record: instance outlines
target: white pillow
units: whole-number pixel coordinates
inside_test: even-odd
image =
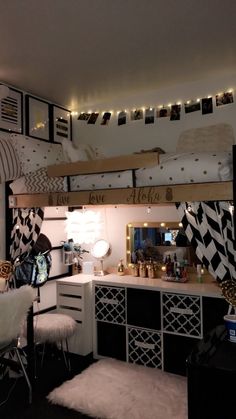
[[[101,147],[95,146],[95,147],[88,144],[79,144],[75,146],[71,141],[67,139],[63,139],[61,143],[62,143],[62,145],[64,157],[67,162],[86,161],[101,159],[106,157],[104,152],[101,149]]]
[[[176,152],[190,152],[188,151],[197,152],[214,152],[216,151],[221,152],[228,151],[232,151],[232,146],[234,143],[234,134],[233,127],[229,124],[223,123],[219,123],[214,125],[196,128],[189,129],[182,132],[178,140],[176,148]]]
[[[45,167],[51,165],[58,164],[65,161],[64,158],[61,144],[50,143],[45,141],[36,140],[36,139],[18,134],[11,134],[11,139],[12,137],[14,147],[20,161],[21,166],[21,170],[23,174],[27,174],[36,170],[40,168]]]
[[[27,189],[25,183],[25,176],[22,176],[10,183],[10,185],[9,185],[11,189],[13,194],[20,194],[27,193]]]
[[[90,160],[88,153],[86,151],[86,147],[87,146],[83,145],[78,146],[78,148],[74,146],[73,142],[67,139],[63,139],[61,142],[63,151],[64,158],[67,162],[86,161]]]

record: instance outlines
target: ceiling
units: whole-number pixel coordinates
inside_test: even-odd
[[[0,16],[0,81],[50,101],[70,108],[71,110],[112,100],[123,95],[138,94],[187,82],[228,75],[236,73],[236,4],[234,0],[155,0],[9,0],[0,0],[2,5]]]

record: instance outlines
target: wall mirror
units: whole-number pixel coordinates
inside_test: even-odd
[[[194,258],[194,252],[185,234],[181,223],[177,222],[132,222],[127,225],[126,232],[127,265],[137,263],[140,261],[149,261],[150,259],[154,261],[162,262],[166,254],[174,255],[175,252],[179,258],[188,260],[188,264],[192,265]]]

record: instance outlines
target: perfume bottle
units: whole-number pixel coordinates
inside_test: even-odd
[[[118,275],[124,275],[125,273],[125,268],[123,262],[123,261],[121,258],[118,264],[117,271]]]

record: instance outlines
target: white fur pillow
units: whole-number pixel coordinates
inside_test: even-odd
[[[63,139],[61,143],[65,160],[68,162],[82,161],[86,161],[90,160],[88,153],[86,151],[86,146],[84,145],[80,145],[78,148],[74,146],[73,142],[67,139]]]
[[[88,144],[80,144],[75,146],[71,141],[67,139],[63,139],[62,141],[62,145],[64,157],[67,162],[86,161],[100,159],[105,158],[105,154],[100,150],[98,146],[94,147]]]
[[[14,147],[20,161],[22,174],[28,174],[40,168],[45,167],[51,165],[58,164],[65,161],[64,158],[61,144],[51,143],[44,141],[36,140],[36,139],[18,134],[11,134],[11,139],[12,137]]]

